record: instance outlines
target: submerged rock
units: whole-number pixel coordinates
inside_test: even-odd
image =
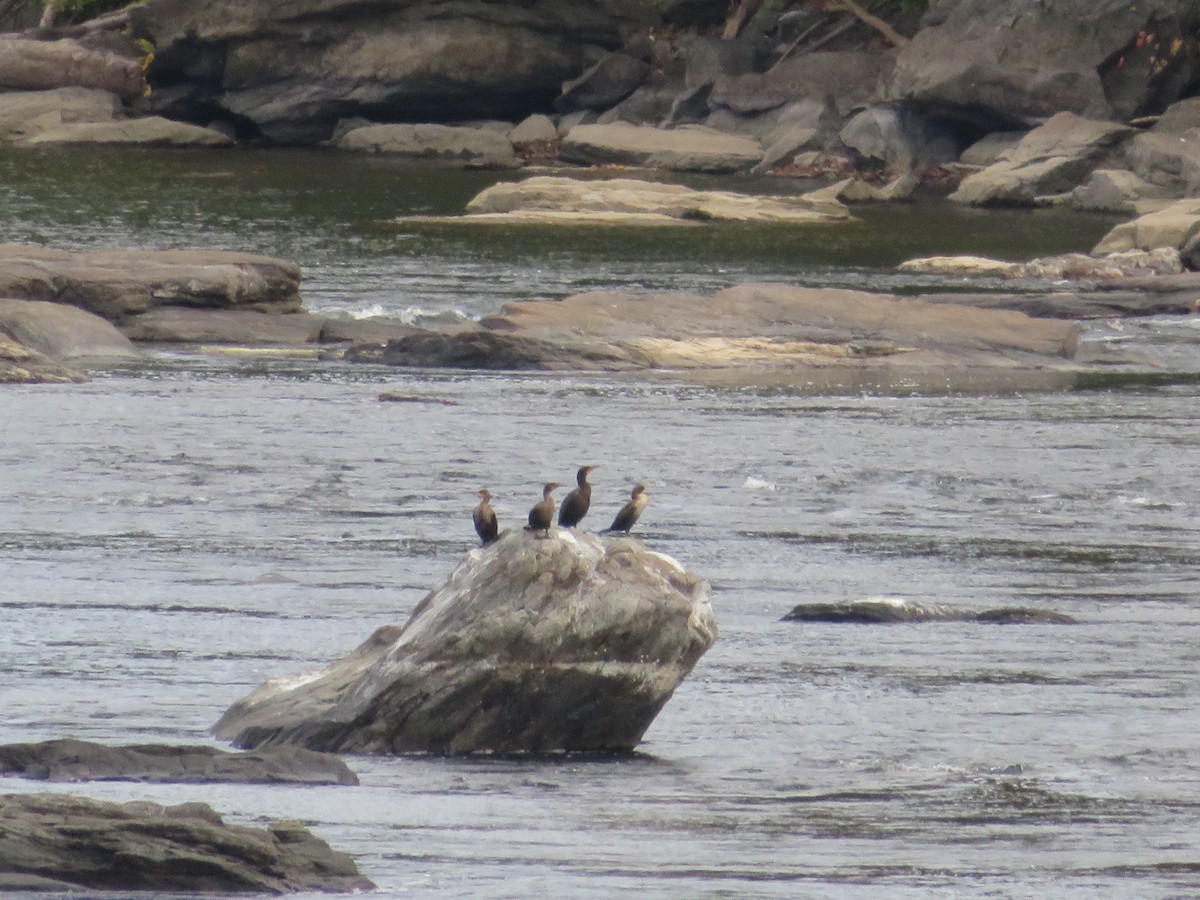
[[[207,746],[143,745],[108,746],[75,739],[61,739],[42,742],[0,745],[0,774],[16,774],[30,779],[50,781],[136,781],[160,783],[285,783],[357,785],[358,778],[339,757],[300,748],[269,748],[258,751],[235,753]]]
[[[373,889],[374,885],[360,874],[350,856],[336,852],[298,823],[277,823],[264,830],[227,824],[207,804],[195,802],[169,807],[147,801],[116,803],[58,794],[0,795],[0,890],[79,890],[281,894],[302,891],[348,892]]]
[[[889,624],[911,622],[953,621],[998,624],[1076,624],[1077,620],[1070,616],[1053,611],[1019,607],[1007,607],[978,611],[971,611],[940,605],[929,605],[897,597],[876,597],[856,600],[800,604],[784,617],[784,621],[871,624]]]
[[[316,749],[362,753],[480,753],[623,752],[632,750],[673,692],[718,635],[706,583],[671,560],[628,538],[603,538],[555,527],[547,539],[520,530],[508,532],[492,545],[472,551],[447,581],[420,602],[405,627],[384,626],[350,654],[321,670],[268,682],[232,706],[213,727],[217,736],[246,748],[290,744]]]

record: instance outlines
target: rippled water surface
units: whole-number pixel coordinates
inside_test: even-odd
[[[1188,897],[1200,892],[1200,718],[1200,500],[1195,383],[1002,396],[816,396],[788,390],[719,390],[614,377],[435,374],[311,362],[219,360],[159,352],[148,364],[100,373],[90,385],[6,387],[0,393],[0,742],[72,736],[111,742],[199,742],[226,706],[266,678],[295,673],[341,656],[382,624],[400,622],[474,543],[469,514],[478,487],[490,486],[503,524],[520,522],[544,479],[568,480],[577,464],[597,462],[593,519],[608,521],[636,479],[651,485],[642,539],[711,580],[721,637],[652,726],[634,758],[537,761],[351,758],[362,786],[333,788],[97,784],[54,786],[103,798],[204,799],[236,822],[298,818],[357,861],[386,895],[644,897]],[[887,267],[910,254],[998,248],[1011,257],[1087,247],[1107,221],[931,209],[872,211],[845,232],[686,231],[653,237],[395,228],[386,220],[411,211],[453,212],[494,175],[440,175],[318,155],[172,155],[0,157],[0,238],[72,246],[236,246],[286,256],[304,263],[312,308],[487,314],[511,296],[558,296],[587,286],[713,288],[749,278],[903,287]],[[929,622],[879,626],[781,622],[793,605],[883,595],[975,611],[1021,605],[1073,615],[1075,626]],[[1172,343],[1181,359],[1196,359],[1194,319],[1091,328],[1090,339]],[[384,390],[450,403],[378,402]],[[8,779],[6,791],[47,787]]]

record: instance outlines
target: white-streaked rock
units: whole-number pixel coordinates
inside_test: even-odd
[[[270,681],[233,705],[213,728],[217,736],[246,748],[283,744],[354,753],[547,753],[568,751],[621,752],[634,749],[647,727],[718,634],[705,582],[631,538],[604,538],[554,527],[546,539],[516,528],[488,547],[472,551],[446,582],[421,601],[404,627],[384,626],[349,655],[312,674]]]

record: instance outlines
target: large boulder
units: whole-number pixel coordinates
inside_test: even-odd
[[[628,538],[604,538],[554,527],[546,538],[515,528],[488,547],[472,551],[443,585],[421,600],[405,627],[384,626],[351,654],[318,671],[268,682],[232,706],[214,727],[217,736],[247,748],[283,744],[359,753],[544,753],[564,751],[631,751],[679,684],[717,637],[707,584],[668,558]]]
[[[0,745],[0,773],[47,781],[138,781],[156,783],[273,783],[357,785],[358,778],[339,757],[300,748],[267,748],[260,751],[233,753],[215,747],[158,744],[110,746],[74,739],[61,739],[42,742]]]
[[[65,87],[49,90],[0,92],[0,142],[20,141],[64,125],[88,122],[110,122],[125,115],[119,97],[108,91],[76,87]]]
[[[41,891],[142,891],[163,893],[282,894],[300,891],[345,892],[368,890],[375,886],[360,875],[351,857],[337,852],[297,823],[278,823],[262,829],[227,824],[206,803],[192,802],[170,807],[147,801],[115,803],[62,794],[9,794],[0,796],[0,890]]]
[[[761,146],[752,139],[722,133],[699,126],[685,126],[670,130],[619,123],[576,126],[569,131],[562,142],[561,157],[566,161],[589,165],[613,164],[692,172],[725,173],[748,170],[761,160],[763,153]]]
[[[1071,205],[1076,209],[1093,212],[1132,213],[1141,201],[1166,198],[1166,189],[1148,182],[1132,172],[1122,169],[1096,169],[1087,180],[1072,192]]]
[[[1200,129],[1179,134],[1161,131],[1138,134],[1125,147],[1125,161],[1131,171],[1146,182],[1170,190],[1178,196],[1188,195],[1200,169]]]
[[[514,151],[511,141],[505,134],[486,128],[458,127],[434,124],[392,124],[388,125],[370,125],[349,130],[337,140],[336,146],[343,150],[389,155],[451,167],[490,169],[521,167],[521,161]]]
[[[817,202],[806,197],[761,196],[719,191],[699,191],[680,185],[632,179],[579,179],[550,176],[538,176],[514,182],[501,182],[484,190],[467,204],[468,218],[478,221],[490,217],[502,222],[573,224],[613,223],[618,224],[698,224],[708,222],[822,223],[849,220],[848,210],[836,201]]]
[[[201,250],[72,252],[8,243],[0,246],[0,297],[51,301],[78,306],[116,323],[158,306],[183,306],[207,309],[247,309],[274,314],[300,311],[300,267],[282,260],[246,253]]]
[[[1149,212],[1132,221],[1115,226],[1093,249],[1092,253],[1098,255],[1124,251],[1172,248],[1184,253],[1186,260],[1190,259],[1192,242],[1200,236],[1200,198],[1180,200]]]
[[[68,87],[90,88],[115,94],[125,100],[141,97],[145,93],[146,85],[142,68],[138,61],[102,51],[89,49],[75,40],[40,41],[13,35],[0,35],[0,90],[40,91]]]
[[[381,4],[372,0],[303,0],[282,4],[268,0],[152,0],[132,11],[134,33],[153,42],[158,52],[148,74],[156,89],[150,103],[169,103],[177,113],[199,121],[219,110],[281,143],[314,143],[330,137],[338,120],[364,115],[376,121],[462,121],[480,117],[518,118],[549,106],[563,85],[605,54],[622,46],[623,32],[639,24],[658,20],[647,7],[613,0],[548,0],[536,3],[446,0]]]
[[[123,359],[137,355],[130,341],[108,320],[79,308],[54,302],[6,299],[0,299],[0,333],[25,346],[60,362],[107,361]]]
[[[912,41],[900,50],[887,97],[990,129],[1022,124],[1033,125],[1058,112],[1068,111],[1094,119],[1124,118],[1161,111],[1179,96],[1193,78],[1198,53],[1193,39],[1198,13],[1194,0],[1148,0],[1134,4],[1121,0],[1045,0],[1034,5],[1025,0],[964,0],[936,5]]]
[[[860,158],[879,165],[889,171],[902,173],[945,164],[957,159],[960,150],[958,139],[953,129],[906,108],[877,106],[866,109],[853,116],[842,129],[839,136],[843,144],[856,152]]]
[[[710,106],[726,108],[743,115],[775,109],[800,100],[814,99],[830,103],[840,116],[845,117],[875,101],[891,72],[893,61],[890,55],[876,52],[843,52],[819,51],[789,57],[765,72],[717,78],[709,99]]]
[[[234,142],[229,136],[217,130],[183,122],[174,121],[160,116],[148,116],[110,121],[66,123],[54,128],[47,128],[21,142],[24,146],[41,146],[53,144],[106,144],[166,148],[230,147]]]
[[[579,76],[563,84],[561,95],[555,100],[555,106],[561,113],[584,109],[602,110],[614,105],[632,93],[646,78],[650,71],[650,64],[624,53],[615,52],[607,54],[598,62]]]
[[[1132,133],[1132,129],[1118,123],[1091,120],[1064,111],[1026,134],[1016,146],[992,165],[966,178],[949,198],[954,201],[983,206],[1014,205],[1032,205],[1045,196],[1065,193],[1079,186],[1096,167],[1101,160]]]

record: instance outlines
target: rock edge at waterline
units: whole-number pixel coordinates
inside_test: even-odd
[[[385,626],[347,656],[322,669],[268,682],[232,706],[213,727],[217,736],[246,748],[289,743],[320,750],[381,754],[528,754],[632,751],[667,700],[718,635],[707,583],[631,538],[606,538],[554,527],[546,539],[522,530],[509,531],[488,547],[474,550],[443,584],[420,602],[405,627]]]

